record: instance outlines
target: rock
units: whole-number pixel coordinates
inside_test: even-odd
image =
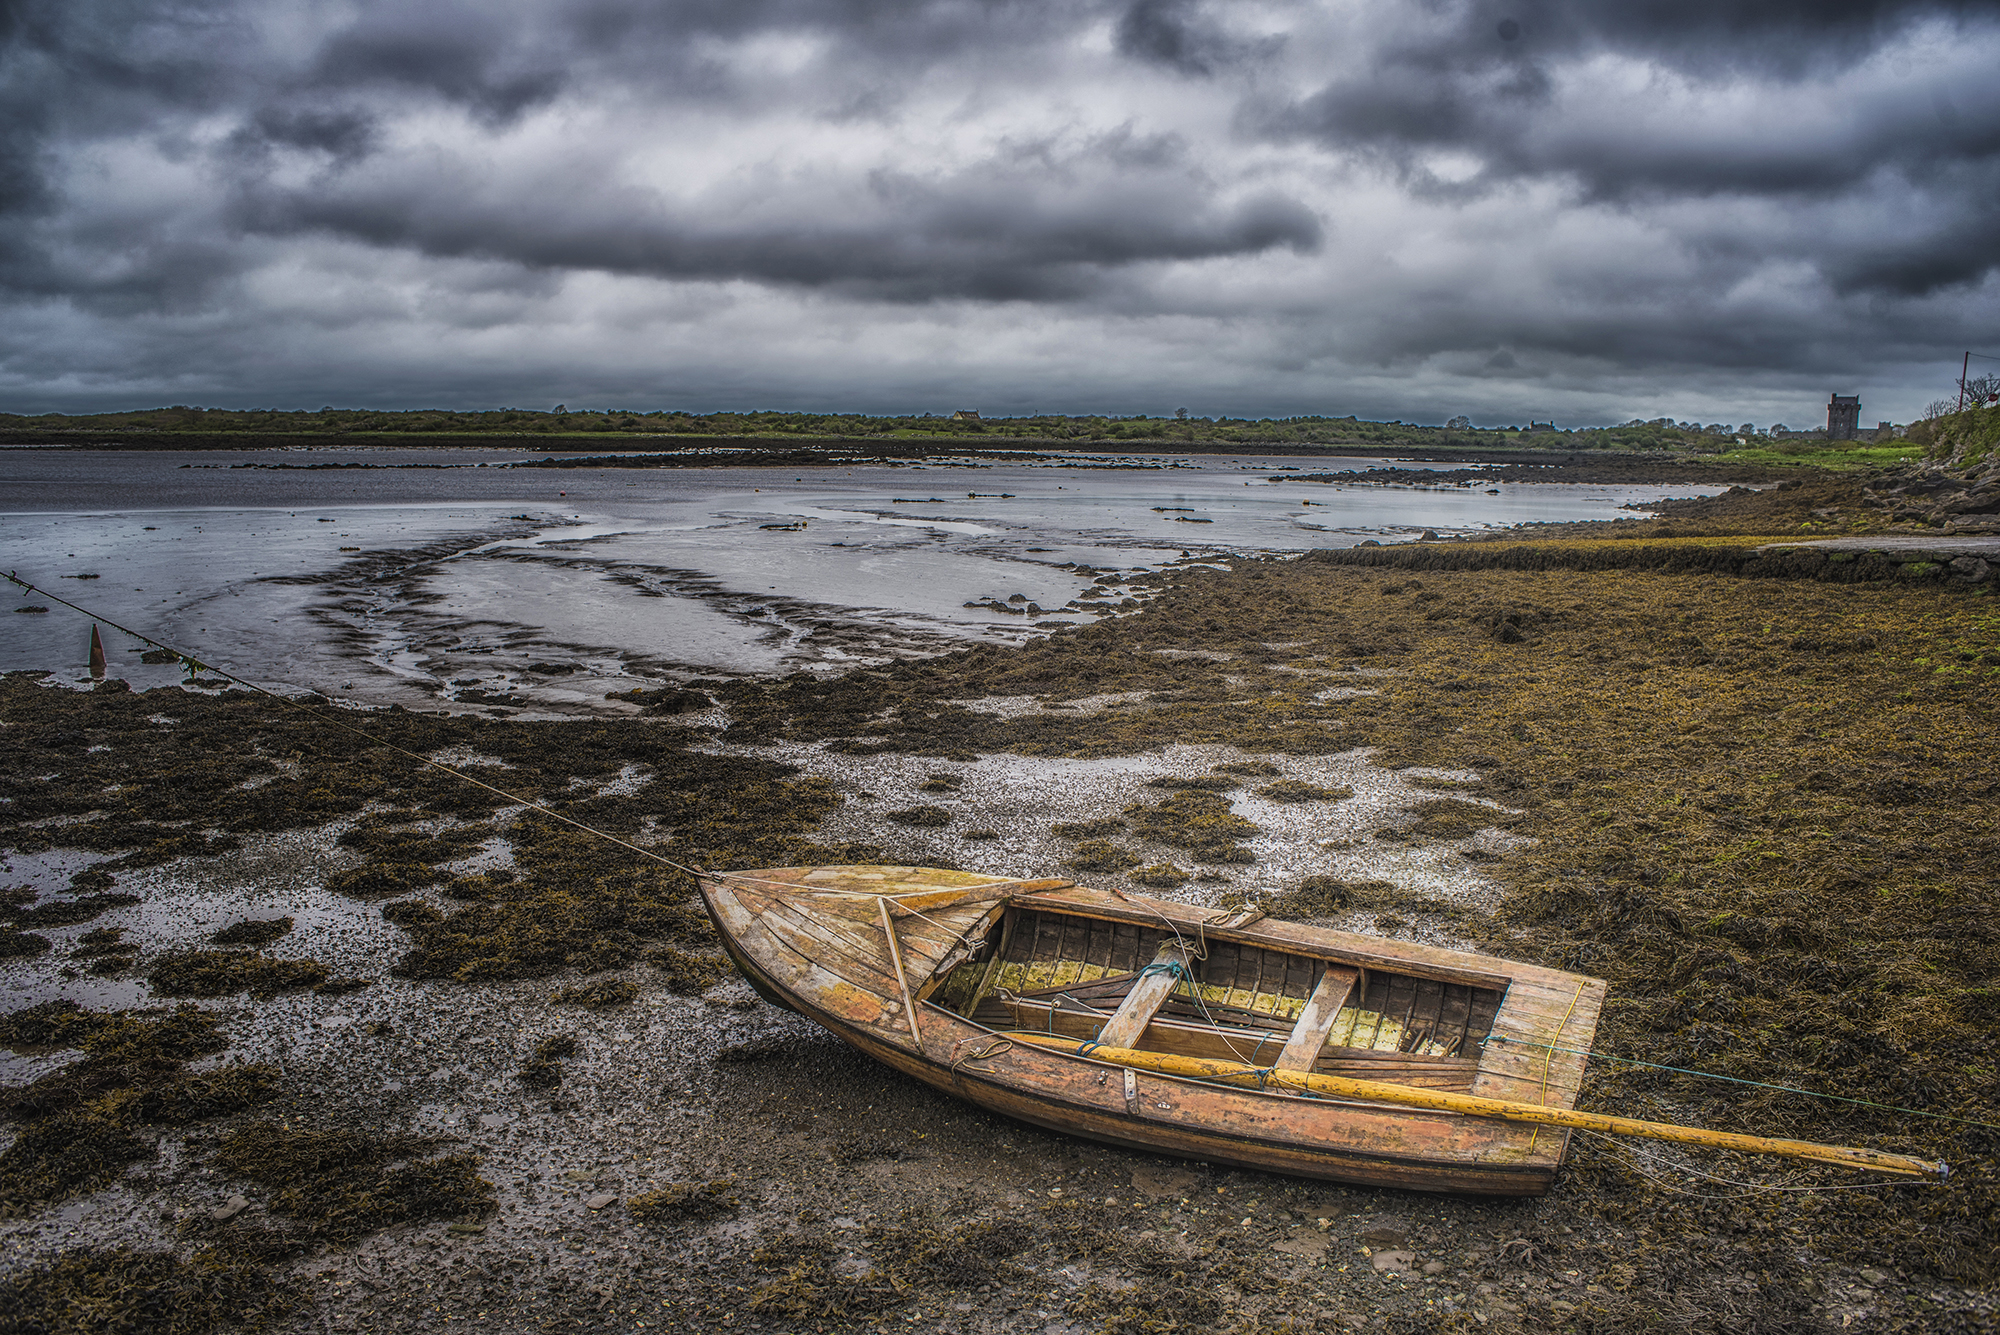
[[[248,1207],[249,1201],[241,1194],[233,1194],[221,1205],[210,1212],[213,1219],[217,1221],[225,1221],[232,1218]]]
[[[1949,567],[1954,576],[1971,583],[1981,583],[1990,578],[1991,568],[1988,562],[1980,558],[1968,555],[1958,557],[1952,560]]]
[[[619,1198],[616,1193],[606,1192],[600,1192],[589,1197],[585,1202],[586,1208],[593,1210],[601,1210],[615,1203]]]
[[[1409,1240],[1407,1228],[1381,1223],[1366,1230],[1360,1235],[1363,1241],[1374,1246],[1398,1248],[1406,1246]]]
[[[1382,1273],[1408,1273],[1415,1262],[1415,1255],[1408,1251],[1384,1249],[1374,1252],[1370,1259],[1373,1270]]]
[[[1871,1268],[1865,1268],[1859,1272],[1860,1278],[1868,1284],[1878,1286],[1889,1281],[1891,1276],[1882,1270]]]
[[[1433,1260],[1424,1263],[1421,1269],[1423,1274],[1431,1276],[1442,1274],[1448,1269],[1444,1262]]]

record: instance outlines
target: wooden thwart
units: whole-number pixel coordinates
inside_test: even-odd
[[[1140,1038],[1185,974],[1187,966],[1187,949],[1180,940],[1172,940],[1162,944],[1155,956],[1151,972],[1143,972],[1099,1034],[1098,1041],[1113,1047],[1128,1047]]]
[[[1310,1071],[1326,1043],[1339,1015],[1356,987],[1359,975],[1356,969],[1328,966],[1323,972],[1314,990],[1300,1014],[1276,1064],[1281,1070]]]
[[[1255,1067],[1241,1063],[1173,1056],[1129,1049],[1099,1046],[1090,1048],[1088,1059],[1114,1065],[1230,1084],[1296,1089],[1316,1094],[1482,1117],[1653,1139],[1754,1153],[1773,1154],[1856,1169],[1943,1180],[1950,1172],[1945,1164],[1881,1151],[1716,1131],[1378,1082]],[[1083,1045],[1066,1038],[1017,1032],[1008,1036],[1031,1044],[1080,1053]]]

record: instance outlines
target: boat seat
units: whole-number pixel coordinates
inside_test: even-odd
[[[1105,1047],[1134,1048],[1187,971],[1187,951],[1183,942],[1176,938],[1161,944],[1151,964],[1140,975],[1115,1012],[1099,1032],[1097,1042]]]
[[[1278,1069],[1293,1071],[1311,1071],[1320,1054],[1325,1048],[1334,1024],[1358,985],[1359,973],[1356,969],[1330,965],[1325,968],[1295,1023],[1290,1035],[1275,1064]]]

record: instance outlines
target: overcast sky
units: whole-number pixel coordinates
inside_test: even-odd
[[[1242,414],[1597,423],[1640,417],[1819,424],[1828,392],[1860,393],[1864,420],[1907,420],[1949,389],[1965,349],[2000,353],[2000,17],[1995,5],[1848,0],[1433,0],[1395,4],[1156,0],[0,0],[0,411],[91,411],[174,403],[229,407],[573,407]]]

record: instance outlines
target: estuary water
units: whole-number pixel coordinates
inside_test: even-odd
[[[510,466],[553,456],[516,450],[355,448],[221,452],[0,450],[0,569],[250,680],[364,702],[534,711],[605,707],[606,692],[716,674],[829,671],[979,640],[1010,642],[1094,617],[1126,597],[1125,577],[1179,563],[1472,532],[1527,522],[1605,519],[1686,488],[1558,484],[1402,486],[1305,482],[1286,475],[1427,466],[1388,459],[1053,454],[1030,461],[761,468],[551,468]],[[86,667],[90,620],[43,596],[0,602],[0,669],[47,669],[77,681]],[[105,630],[111,672],[142,686],[179,679],[175,665],[141,665],[139,644]]]

